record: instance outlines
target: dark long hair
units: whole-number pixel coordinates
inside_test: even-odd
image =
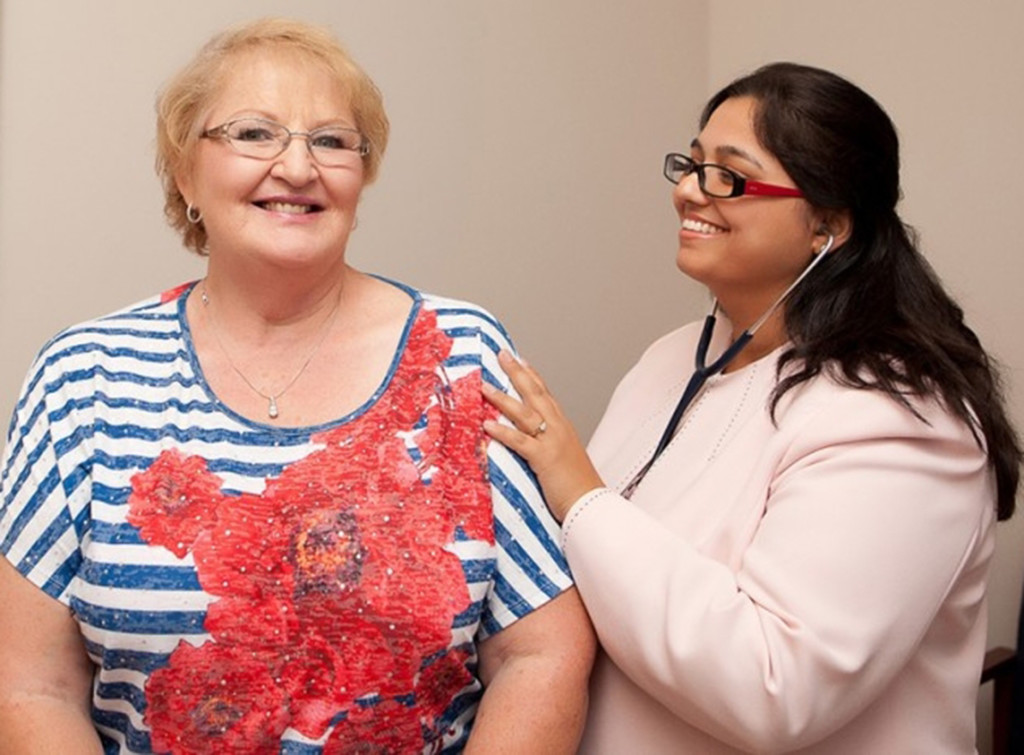
[[[826,70],[790,63],[773,63],[735,81],[713,96],[701,115],[701,128],[725,100],[746,95],[757,101],[754,126],[759,142],[778,159],[814,207],[850,212],[853,232],[839,253],[828,254],[805,285],[796,289],[785,304],[785,325],[793,345],[779,360],[780,380],[772,397],[772,411],[784,393],[824,371],[847,385],[882,391],[912,411],[907,395],[935,395],[983,441],[996,479],[998,519],[1007,519],[1013,514],[1022,458],[1019,439],[1006,414],[997,368],[965,321],[962,310],[945,291],[934,271],[918,250],[916,235],[899,217],[895,208],[900,197],[898,137],[889,116],[873,98],[850,82]]]

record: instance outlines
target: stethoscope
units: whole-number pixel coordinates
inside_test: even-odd
[[[710,377],[722,372],[736,357],[750,341],[759,328],[763,325],[801,281],[824,259],[833,246],[835,237],[829,232],[827,241],[800,274],[759,318],[749,327],[710,365],[706,364],[708,352],[716,322],[716,316],[719,306],[717,298],[713,300],[711,310],[706,316],[696,349],[695,368],[660,438],[653,454],[622,491],[623,497],[630,498],[636,488],[673,439],[684,414]]]

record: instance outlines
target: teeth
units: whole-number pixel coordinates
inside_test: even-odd
[[[704,234],[713,234],[723,232],[723,229],[705,222],[689,219],[684,219],[682,222],[682,228],[686,230],[692,231]]]
[[[313,207],[309,205],[281,202],[265,202],[264,207],[269,211],[293,214],[305,214],[313,211]]]

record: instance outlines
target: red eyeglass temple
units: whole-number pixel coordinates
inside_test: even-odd
[[[747,195],[773,196],[792,197],[803,197],[802,192],[796,188],[786,187],[749,180],[744,181],[744,189],[743,193]]]

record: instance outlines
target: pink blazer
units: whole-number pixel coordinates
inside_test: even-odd
[[[572,570],[604,648],[595,668],[583,753],[829,753],[975,753],[975,700],[986,639],[986,584],[994,543],[994,481],[972,432],[934,401],[914,401],[922,420],[879,392],[851,389],[822,376],[786,394],[773,422],[766,409],[781,349],[738,371],[713,378],[685,416],[679,433],[629,501],[617,494],[649,456],[691,371],[699,323],[676,331],[655,342],[619,385],[588,449],[608,486],[577,501],[565,520],[562,539]],[[729,327],[720,323],[712,358]]]

